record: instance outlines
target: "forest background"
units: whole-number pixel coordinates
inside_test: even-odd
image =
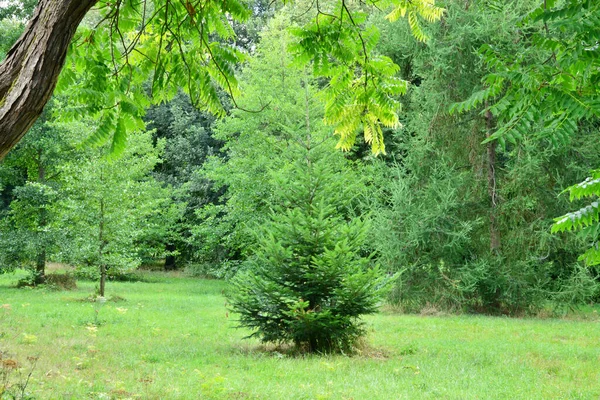
[[[598,43],[593,40],[600,27],[594,2],[567,2],[540,8],[539,1],[447,1],[440,5],[446,10],[440,22],[422,26],[428,41],[419,42],[406,21],[386,22],[378,10],[369,10],[364,23],[380,29],[377,53],[391,58],[399,67],[399,76],[408,83],[406,93],[396,98],[401,104],[399,128],[384,128],[385,154],[375,155],[360,134],[349,151],[335,150],[337,140],[325,117],[328,98],[322,92],[328,83],[294,58],[294,28],[302,21],[305,5],[299,3],[273,8],[259,1],[251,5],[254,14],[247,23],[236,27],[235,46],[252,57],[239,70],[240,93],[235,104],[219,92],[228,110],[222,120],[197,110],[183,90],[170,101],[147,108],[144,119],[119,156],[95,136],[103,121],[72,112],[68,84],[56,94],[35,126],[0,164],[0,271],[7,273],[23,266],[31,270],[31,283],[43,283],[48,260],[73,265],[77,278],[133,279],[132,270],[159,264],[164,269],[184,269],[195,275],[229,278],[252,267],[264,225],[294,185],[287,177],[307,151],[329,166],[321,173],[334,175],[348,195],[337,210],[339,218],[364,220],[369,231],[360,251],[396,279],[388,300],[410,313],[430,309],[520,315],[551,307],[558,310],[597,300],[600,293],[597,276],[598,202],[572,204],[570,200],[598,193],[598,176],[571,190],[571,199],[561,192],[589,176],[600,164],[598,105]],[[36,2],[21,2],[17,7],[0,9],[0,56],[4,56],[21,31]],[[579,234],[550,233],[554,220],[580,206],[583,211],[558,220],[555,231],[589,226]]]

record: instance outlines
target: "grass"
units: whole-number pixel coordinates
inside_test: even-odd
[[[78,290],[65,292],[13,288],[19,275],[0,275],[0,347],[5,359],[17,360],[23,368],[21,379],[14,370],[10,378],[13,384],[23,381],[29,369],[28,357],[39,357],[27,388],[28,394],[39,399],[391,399],[597,399],[600,395],[600,330],[596,311],[591,309],[584,319],[515,319],[474,316],[429,316],[399,315],[389,311],[365,318],[369,327],[368,350],[357,356],[319,356],[291,357],[275,351],[265,351],[255,340],[242,340],[248,331],[236,329],[233,316],[228,316],[222,291],[227,286],[223,282],[152,273],[145,282],[108,282],[107,295],[126,300],[101,304],[82,301],[94,291],[94,282],[78,282]]]

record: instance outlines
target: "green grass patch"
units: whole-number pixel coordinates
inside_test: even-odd
[[[116,299],[102,304],[86,300],[94,290],[94,282],[79,282],[75,291],[56,291],[13,287],[20,275],[0,275],[0,349],[4,361],[15,360],[21,368],[21,379],[14,369],[10,378],[13,385],[25,378],[31,365],[36,362],[27,389],[30,395],[40,399],[322,399],[527,399],[540,398],[593,399],[600,398],[600,329],[596,309],[586,309],[585,318],[546,319],[516,319],[475,316],[414,316],[385,312],[366,318],[370,333],[363,353],[355,356],[289,356],[284,352],[262,346],[256,341],[243,339],[249,332],[235,327],[234,316],[228,315],[222,292],[227,285],[221,281],[195,279],[152,272],[144,282],[109,282],[106,296]]]

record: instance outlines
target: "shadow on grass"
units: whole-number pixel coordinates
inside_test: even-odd
[[[280,359],[287,358],[299,359],[312,358],[329,357],[336,356],[358,358],[381,360],[389,359],[390,355],[386,349],[378,348],[371,346],[364,339],[358,342],[352,352],[346,352],[342,353],[338,352],[331,353],[319,352],[308,352],[307,349],[284,343],[280,344],[251,344],[245,343],[232,348],[232,353],[239,355],[261,358],[267,357]]]

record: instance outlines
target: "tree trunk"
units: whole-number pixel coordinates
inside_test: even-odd
[[[37,255],[36,266],[34,281],[35,285],[43,284],[46,280],[45,274],[46,256],[46,252],[44,248],[42,248]]]
[[[164,268],[165,271],[169,271],[176,270],[177,268],[175,255],[171,254],[177,249],[175,245],[169,243],[169,244],[166,245],[166,251],[170,253],[165,257]]]
[[[496,151],[497,141],[491,141],[487,143],[487,164],[488,168],[487,180],[488,192],[490,200],[490,205],[489,220],[490,224],[489,228],[490,236],[490,251],[495,254],[500,248],[501,243],[500,238],[500,233],[498,228],[496,219],[497,215],[498,199],[496,184]],[[486,136],[489,138],[491,134],[493,117],[486,104],[486,110],[485,114],[486,126]]]
[[[68,47],[80,22],[97,0],[40,0],[36,9],[23,34],[9,51],[5,60],[0,65],[0,160],[4,157],[11,148],[15,146],[40,115],[51,96],[64,64]]]
[[[106,277],[107,273],[105,264],[100,265],[100,277],[99,296],[101,297],[105,297],[105,289]]]
[[[46,254],[46,239],[44,229],[47,224],[46,210],[45,205],[41,207],[39,217],[39,224],[40,232],[37,234],[42,236],[39,247],[36,261],[35,282],[36,285],[45,283],[46,278],[45,276]],[[46,172],[42,160],[42,150],[38,150],[38,183],[45,184],[45,178]]]
[[[105,294],[105,287],[107,271],[106,265],[104,261],[104,251],[106,243],[104,236],[104,217],[105,211],[104,206],[104,202],[103,198],[100,198],[99,221],[98,241],[99,240],[98,254],[100,266],[100,280],[99,295],[104,298]],[[103,177],[101,173],[101,182],[103,181]]]

